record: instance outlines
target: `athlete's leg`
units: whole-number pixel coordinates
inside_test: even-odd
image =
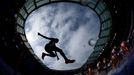
[[[48,46],[50,45],[46,45],[44,48],[47,53],[42,53],[42,58],[43,60],[45,56],[56,57],[55,53],[54,53],[52,48],[50,47]]]
[[[75,60],[71,60],[66,57],[64,53],[61,49],[56,47],[55,50],[56,51],[60,53],[64,59],[66,64],[75,62]]]
[[[59,48],[56,47],[54,50],[60,53],[62,57],[66,60],[68,60],[68,59],[65,55],[63,51]]]
[[[57,56],[53,53],[55,52],[50,51],[52,52],[49,51],[48,53],[50,54],[44,53],[42,53],[42,58],[43,60],[45,56],[55,57]]]

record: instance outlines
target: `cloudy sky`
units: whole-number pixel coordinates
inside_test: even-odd
[[[100,29],[100,22],[98,17],[94,11],[87,7],[79,5],[80,4],[71,3],[67,3],[61,2],[63,3],[55,3],[51,4],[41,7],[30,14],[25,23],[25,30],[26,36],[34,52],[46,66],[52,69],[61,70],[66,70],[75,69],[81,67],[86,61],[92,52],[96,41],[97,41]],[[45,44],[49,42],[49,40],[43,38],[37,35],[38,31],[39,32],[44,35],[50,37],[58,38],[59,40],[59,41],[56,45],[63,50],[63,51],[69,59],[75,59],[76,61],[75,63],[67,64],[64,63],[64,60],[60,54],[58,53],[60,60],[57,61],[56,56],[55,58],[49,57],[46,56],[43,61],[41,58],[42,52],[48,53],[44,50],[44,48]],[[88,44],[90,39],[92,46]]]

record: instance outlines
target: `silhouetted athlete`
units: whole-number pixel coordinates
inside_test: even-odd
[[[59,58],[56,52],[59,52],[64,59],[66,64],[75,62],[75,60],[72,60],[68,59],[60,48],[56,47],[56,43],[60,42],[59,41],[59,39],[55,38],[50,38],[43,35],[39,33],[37,34],[44,38],[50,40],[49,43],[46,44],[45,47],[46,52],[50,54],[42,53],[42,58],[43,60],[45,56],[56,57],[57,56],[58,61],[59,59]],[[55,53],[54,54],[54,52],[55,52]]]

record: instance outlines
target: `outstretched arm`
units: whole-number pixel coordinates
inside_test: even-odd
[[[38,32],[38,35],[44,38],[51,40],[52,39],[43,35]]]

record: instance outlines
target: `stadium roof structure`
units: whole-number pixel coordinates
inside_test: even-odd
[[[97,59],[104,50],[105,47],[110,38],[110,34],[112,23],[112,19],[109,11],[106,5],[103,1],[104,0],[27,0],[27,1],[15,16],[16,18],[16,29],[17,31],[20,35],[23,40],[24,43],[29,50],[38,61],[43,65],[45,70],[59,72],[66,72],[77,73],[81,72],[81,70],[85,69],[85,67],[89,64],[94,63],[95,59],[96,61]],[[26,37],[24,28],[25,24],[25,22],[27,18],[32,12],[40,7],[48,4],[54,3],[56,2],[70,2],[77,3],[90,8],[94,11],[95,11],[98,16],[99,17],[101,26],[99,35],[99,39],[98,39],[94,48],[94,50],[88,58],[87,62],[80,68],[71,70],[68,70],[62,71],[49,69],[46,65],[42,63],[40,59],[35,55]]]

